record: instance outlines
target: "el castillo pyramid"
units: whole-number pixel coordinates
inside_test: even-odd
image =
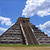
[[[32,45],[45,45],[43,44],[47,45],[50,44],[50,37],[48,37],[48,35],[43,32],[36,27],[36,26],[31,23],[30,24],[30,19],[29,18],[19,17],[16,23],[12,26],[5,32],[0,36],[0,44],[19,44]]]

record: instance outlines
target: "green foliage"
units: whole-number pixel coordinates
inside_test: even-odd
[[[0,44],[0,47],[46,47],[50,46],[50,45],[23,45],[11,44]]]

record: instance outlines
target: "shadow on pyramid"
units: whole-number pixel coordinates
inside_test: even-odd
[[[16,23],[12,26],[5,32],[0,36],[0,44],[19,44],[32,45],[46,45],[50,44],[50,37],[47,37],[49,36],[40,30],[34,25],[33,26],[31,22],[30,24],[30,19],[29,18],[19,17]]]

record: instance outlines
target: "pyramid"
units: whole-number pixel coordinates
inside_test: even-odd
[[[43,32],[36,27],[36,26],[31,23],[30,22],[30,18],[19,17],[16,23],[12,26],[5,32],[0,36],[0,44],[19,44],[32,45],[46,45],[50,44],[50,37],[48,37],[48,35]]]

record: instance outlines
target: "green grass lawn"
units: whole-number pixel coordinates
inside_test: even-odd
[[[50,45],[23,45],[11,44],[0,44],[0,47],[50,47]]]

